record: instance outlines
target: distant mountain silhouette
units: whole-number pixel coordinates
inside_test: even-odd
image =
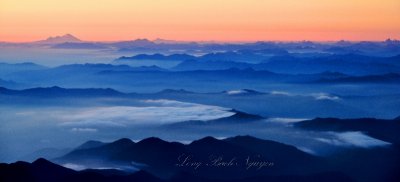
[[[154,39],[152,42],[159,44],[176,44],[180,43],[184,44],[185,43],[189,43],[186,41],[181,41],[173,40],[158,38]]]
[[[53,68],[47,71],[56,73],[63,72],[72,72],[81,71],[91,73],[98,73],[110,71],[114,71],[125,72],[129,71],[134,72],[145,72],[150,71],[148,72],[155,71],[167,71],[157,66],[148,66],[132,67],[127,65],[123,65],[103,64],[91,64],[87,63],[85,64],[78,64],[64,65]]]
[[[65,49],[105,49],[108,47],[104,45],[99,43],[95,43],[81,42],[74,42],[68,41],[66,42],[65,42],[53,45],[52,48]]]
[[[214,53],[210,53],[200,56],[194,56],[186,54],[174,54],[170,55],[156,54],[151,55],[141,54],[130,57],[120,57],[115,61],[144,60],[154,60],[167,61],[171,60],[178,61],[183,61],[171,69],[180,71],[201,70],[221,70],[233,68],[240,69],[250,68],[256,70],[266,70],[280,73],[295,74],[313,74],[323,72],[338,72],[355,75],[384,74],[392,72],[396,73],[400,72],[400,64],[398,61],[400,55],[381,57],[360,54],[357,52],[351,52],[344,54],[326,54],[318,53],[307,55],[295,53],[290,54],[288,53],[273,54],[272,55],[263,53],[263,50],[241,50],[237,51],[229,51]]]
[[[81,40],[70,34],[64,34],[66,35],[51,37],[49,37],[45,40],[43,40],[35,42],[35,43],[46,44],[54,44],[70,42],[81,42]]]
[[[151,48],[158,45],[147,39],[135,39],[137,40],[127,41],[123,41],[107,44],[114,47],[118,47],[120,52],[131,51],[137,51],[153,49]]]
[[[102,70],[106,70],[115,69],[123,71],[132,69],[133,68],[127,65],[121,65],[103,64],[100,63],[96,64],[86,63],[84,64],[73,64],[63,65],[53,68],[56,69],[60,69],[62,70],[69,69],[73,70],[78,71],[81,69],[98,69],[95,71]]]
[[[356,49],[344,47],[345,46],[334,46],[336,47],[332,47],[325,49],[325,51],[337,54],[345,54],[354,53],[360,54],[364,53]],[[339,43],[339,42],[336,44],[345,45],[351,45],[351,43],[349,44],[345,43],[347,42],[343,42]]]
[[[254,68],[233,66],[239,64],[251,65],[247,63],[237,63],[220,61],[214,63],[222,66],[213,66],[213,62],[205,62],[195,61],[206,67],[189,66],[188,71],[180,70],[169,70],[154,66],[133,67],[125,65],[99,64],[78,64],[64,65],[52,68],[26,68],[22,65],[6,65],[4,73],[0,71],[0,78],[4,80],[13,81],[17,83],[28,83],[32,85],[47,86],[59,85],[65,87],[106,87],[119,88],[134,85],[144,87],[158,87],[155,91],[167,88],[174,88],[197,89],[200,85],[209,84],[222,83],[226,84],[243,83],[243,87],[253,87],[245,80],[252,80],[252,84],[257,85],[271,83],[311,83],[315,84],[324,83],[337,83],[353,81],[359,83],[380,83],[395,83],[398,79],[397,71],[390,74],[372,74],[361,76],[354,76],[333,71],[321,67],[306,63],[291,63],[283,64],[279,63],[279,66],[267,66],[274,63],[265,63],[255,64]],[[313,74],[285,74],[273,72],[267,70],[274,69],[278,71],[282,68],[286,72],[291,72],[289,69],[304,70],[312,70]],[[349,67],[340,65],[340,69],[350,70],[356,70]],[[291,64],[300,64],[302,68],[297,68]],[[386,66],[392,69],[398,69],[394,66]],[[189,60],[181,64],[191,64]],[[367,66],[374,67],[380,70],[379,66]],[[314,71],[319,69],[321,72]],[[18,67],[13,70],[12,67]],[[261,64],[268,64],[263,66]]]
[[[157,60],[176,61],[180,61],[194,59],[197,57],[186,54],[174,54],[170,55],[156,54],[150,55],[144,54],[140,54],[130,57],[126,57],[124,56],[117,59],[116,60],[116,61],[120,61],[139,60]]]
[[[38,80],[48,80],[47,78],[67,79],[71,78],[76,81],[88,79],[94,76],[95,77],[111,71],[126,72],[146,72],[151,73],[155,71],[166,71],[166,70],[156,66],[147,66],[133,67],[126,65],[100,64],[93,64],[89,63],[83,64],[73,64],[63,65],[51,68],[43,67],[42,66],[28,63],[24,64],[4,64],[4,67],[0,67],[0,73],[0,77],[7,78],[9,77],[18,79],[13,81],[18,81],[19,78]],[[83,77],[81,77],[76,80],[73,77],[78,75],[86,75]],[[32,83],[35,81],[23,81],[28,83]],[[55,83],[51,85],[56,85]],[[4,68],[4,71],[1,70]],[[94,82],[101,81],[99,80]],[[58,83],[62,84],[61,82]]]
[[[43,148],[33,152],[20,157],[20,160],[30,162],[34,161],[39,158],[45,158],[50,159],[58,157],[64,155],[68,153],[73,149],[69,148],[60,149],[56,148]]]
[[[322,52],[325,54],[361,54],[369,56],[394,56],[400,54],[400,41],[389,39],[382,41],[365,41],[355,42],[343,40],[334,43],[330,43],[306,41],[296,41],[284,42],[262,41],[246,43],[220,42],[215,42],[211,41],[205,42],[190,42],[169,40],[157,39],[153,41],[146,39],[137,39],[135,40],[128,40],[113,42],[96,42],[99,46],[98,48],[102,49],[105,47],[110,50],[116,50],[119,52],[130,53],[134,53],[138,51],[164,52],[168,52],[172,50],[184,50],[190,52],[213,53],[213,60],[223,60],[247,62],[255,63],[263,60],[271,56],[281,56],[287,54],[291,54],[300,50],[308,50],[299,54],[303,55],[308,54],[311,50],[315,53]],[[67,42],[79,42],[79,39],[69,34],[62,36],[50,37],[46,40],[27,43],[22,43],[0,42],[0,46],[32,46],[38,43],[47,44],[57,44]],[[84,46],[77,46],[74,48],[84,48]],[[220,53],[229,53],[225,55],[220,55]],[[38,46],[43,46],[39,44]]]
[[[11,81],[0,79],[0,87],[4,87],[13,88],[19,84],[13,81]]]
[[[239,62],[254,63],[258,63],[266,59],[266,56],[262,55],[264,54],[259,54],[252,51],[225,51],[227,52],[222,52],[212,53],[206,54],[200,57],[199,58],[200,61],[232,61]]]
[[[280,56],[275,56],[257,65],[257,69],[267,69],[274,72],[294,74],[297,73],[307,74],[323,72],[339,72],[347,74],[355,75],[384,74],[394,72],[400,72],[400,68],[399,65],[397,56],[381,57],[370,56],[352,53],[347,54],[338,54],[318,56],[307,57],[299,55],[299,56],[292,54]]]
[[[376,75],[356,76],[348,76],[339,78],[327,79],[321,79],[316,81],[316,83],[400,83],[400,74],[394,73],[387,73],[389,74]]]
[[[184,61],[171,69],[174,70],[182,71],[199,70],[221,70],[234,68],[241,69],[252,68],[253,66],[252,64],[240,62],[228,61],[199,61],[192,59],[193,60],[188,60]]]
[[[20,96],[41,97],[88,97],[109,96],[121,96],[125,95],[125,94],[109,88],[105,89],[97,89],[93,88],[89,89],[67,89],[55,86],[51,87],[43,88],[36,88],[21,90],[13,90],[2,87],[0,87],[0,94],[7,95]]]
[[[115,60],[117,61],[126,60],[126,61],[133,60],[165,60],[184,61],[191,60],[204,62],[208,61],[215,62],[222,62],[226,61],[235,62],[246,62],[257,63],[266,59],[266,58],[262,53],[267,52],[272,50],[268,49],[263,49],[265,50],[252,51],[250,50],[230,51],[214,53],[210,53],[200,56],[195,56],[187,54],[174,54],[170,55],[156,54],[150,55],[144,54],[140,54],[135,56],[129,57],[121,57]]]
[[[182,89],[177,90],[175,89],[165,89],[159,92],[156,93],[159,94],[196,94],[193,92]]]
[[[105,144],[105,143],[98,141],[97,141],[92,140],[88,141],[77,147],[76,150],[88,149],[93,148],[99,147]]]
[[[25,72],[28,71],[37,71],[47,69],[47,67],[33,63],[29,62],[25,62],[27,63],[18,63],[14,64],[6,63],[0,63],[0,76],[7,75],[11,73]]]
[[[56,86],[50,87],[39,87],[19,90],[11,89],[4,87],[0,86],[0,94],[4,95],[25,96],[41,96],[54,97],[63,96],[67,97],[68,96],[80,97],[103,96],[121,97],[136,96],[141,96],[143,97],[149,94],[127,93],[123,93],[113,89],[109,88],[64,88]],[[190,91],[183,89],[164,89],[164,90],[150,94],[153,95],[172,96],[176,95],[178,96],[188,94],[196,95],[197,94],[220,94],[236,96],[249,96],[253,95],[255,96],[264,94],[266,93],[255,91],[256,90],[245,89],[226,91],[215,93],[198,93]],[[240,112],[235,110],[234,112]]]

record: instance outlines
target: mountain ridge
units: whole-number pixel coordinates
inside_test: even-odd
[[[82,42],[81,40],[71,34],[68,33],[60,36],[55,36],[53,37],[51,36],[44,40],[40,40],[33,43],[46,44],[56,44],[69,42],[73,42],[77,43],[78,42]]]

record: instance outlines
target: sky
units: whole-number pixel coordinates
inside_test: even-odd
[[[275,40],[285,41],[302,40],[324,41],[335,40],[383,40],[387,38],[400,39],[400,0],[394,0],[150,0],[0,0],[0,41],[21,42],[40,40],[48,37],[69,33],[88,41],[106,41],[129,40],[140,38],[154,39],[158,38],[191,41],[242,41]]]

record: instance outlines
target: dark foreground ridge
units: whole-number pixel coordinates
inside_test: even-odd
[[[335,173],[321,173],[309,175],[267,176],[252,177],[248,178],[235,180],[211,180],[199,177],[186,173],[180,173],[170,179],[160,179],[144,171],[139,171],[131,174],[115,173],[109,170],[93,170],[75,171],[58,165],[41,158],[32,163],[20,162],[9,164],[0,164],[0,180],[6,182],[10,181],[15,182],[29,181],[34,182],[56,181],[61,182],[71,182],[69,181],[78,182],[90,181],[105,182],[113,182],[117,181],[126,182],[130,181],[141,182],[173,182],[196,181],[203,181],[222,182],[233,181],[237,182],[252,181],[294,181],[308,181],[312,180],[331,181],[351,181],[349,178],[341,174]]]
[[[22,162],[7,164],[0,164],[0,181],[124,181],[144,181],[148,182],[157,181],[173,182],[178,181],[205,181],[222,182],[233,181],[237,182],[246,181],[379,181],[398,181],[398,174],[400,158],[398,154],[400,150],[397,145],[372,149],[351,149],[333,156],[321,157],[308,154],[292,146],[273,141],[260,139],[250,136],[237,136],[220,140],[212,137],[206,137],[187,144],[165,141],[155,137],[146,138],[138,142],[134,142],[126,138],[120,139],[110,143],[91,141],[85,143],[69,153],[61,157],[52,160],[52,162],[42,158],[38,159],[32,163]],[[66,164],[74,164],[84,166],[92,166],[100,164],[114,164],[115,168],[94,168],[77,171],[61,166]],[[129,165],[137,170],[125,170],[117,165],[124,166]],[[378,157],[384,154],[384,158]]]

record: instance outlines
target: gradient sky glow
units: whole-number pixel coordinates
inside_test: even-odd
[[[260,40],[315,40],[319,41],[344,39],[349,40],[382,40],[389,38],[400,39],[400,0],[394,0],[0,0],[0,41],[8,41],[19,42],[43,39],[49,36],[59,35],[70,33],[84,40],[95,41],[103,41],[124,40],[140,38],[154,39],[159,37],[164,39],[185,40],[251,41]]]

